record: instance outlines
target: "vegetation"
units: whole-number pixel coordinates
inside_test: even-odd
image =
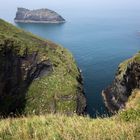
[[[119,113],[119,117],[125,121],[130,121],[128,122],[133,121],[140,120],[140,91],[139,89],[135,89],[132,93],[132,94],[129,99],[127,103],[126,102],[126,106],[125,110],[124,110]]]
[[[5,46],[11,48],[13,52],[15,52],[18,58],[22,58],[26,53],[28,50],[28,54],[31,55],[35,52],[37,52],[38,53],[37,64],[44,61],[49,60],[53,66],[53,70],[50,74],[46,76],[40,77],[32,81],[26,92],[26,98],[25,96],[26,103],[24,108],[22,112],[24,114],[41,114],[58,112],[71,114],[72,113],[76,112],[77,106],[77,96],[78,92],[82,92],[78,90],[80,85],[78,81],[79,80],[77,80],[80,74],[75,62],[71,53],[64,48],[49,41],[38,37],[28,32],[26,32],[0,19],[0,47],[1,57],[0,64],[1,64],[5,63],[3,59],[3,50]],[[11,97],[7,97],[9,98],[5,100],[5,104],[9,103],[7,107],[7,108],[14,105],[14,100],[13,102]],[[28,66],[28,62],[21,66],[21,67],[25,67]],[[13,97],[14,98],[13,100],[17,98]]]
[[[130,98],[127,106],[125,110],[122,111],[114,116],[110,118],[102,118],[92,119],[88,117],[89,116],[85,117],[75,115],[69,116],[69,117],[63,114],[50,114],[42,116],[29,116],[18,118],[13,118],[1,119],[0,122],[0,139],[5,140],[39,140],[95,140],[139,140],[140,134],[140,112],[137,112],[137,108],[136,110],[134,105],[130,107],[130,103],[131,104],[139,103],[136,101],[140,101],[140,96],[134,96],[134,93]]]
[[[53,72],[46,76],[40,77],[34,80],[28,89],[25,99],[26,99],[26,103],[23,114],[26,114],[26,116],[17,117],[13,118],[0,118],[0,140],[139,140],[140,136],[140,93],[139,89],[134,90],[126,105],[126,108],[114,116],[109,118],[99,118],[93,119],[87,116],[78,116],[72,113],[76,112],[77,103],[76,101],[76,97],[79,84],[76,78],[79,76],[79,72],[73,59],[72,55],[65,49],[49,41],[44,40],[37,37],[29,33],[19,29],[7,23],[0,19],[0,53],[3,49],[5,41],[8,41],[9,45],[19,56],[23,56],[27,48],[30,54],[35,51],[39,52],[39,61],[50,60],[53,65]],[[127,68],[128,61],[125,63],[121,64],[122,71],[126,66]],[[139,56],[135,60],[139,61]],[[9,101],[12,99],[10,97]],[[10,106],[9,102],[7,102]],[[72,114],[68,115],[65,114]]]
[[[122,79],[122,78],[126,71],[128,66],[134,62],[140,64],[140,52],[139,52],[131,58],[126,60],[121,63],[120,62],[119,69],[119,74],[117,75],[118,79]]]
[[[50,113],[55,112],[72,113],[76,112],[77,105],[77,101],[76,99],[78,91],[77,90],[78,84],[79,84],[76,78],[77,78],[79,73],[77,68],[73,60],[72,55],[62,48],[57,48],[54,52],[50,51],[47,55],[51,61],[56,67],[53,67],[53,72],[50,76],[43,77],[38,80],[33,81],[31,85],[28,90],[28,95],[27,99],[29,98],[29,100],[27,100],[26,104],[25,112],[29,114],[34,114],[32,113],[39,114],[44,114],[45,112]],[[62,54],[63,51],[63,56]]]

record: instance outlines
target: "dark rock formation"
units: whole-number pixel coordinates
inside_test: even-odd
[[[84,95],[83,80],[82,74],[79,68],[79,73],[80,73],[78,77],[77,76],[77,80],[79,83],[78,89],[77,100],[77,108],[76,113],[79,115],[83,114],[84,115],[87,113],[86,110],[87,105],[85,95]]]
[[[18,55],[17,52],[10,46],[13,46],[13,42],[10,40],[4,40],[3,44],[0,44],[1,45],[3,46],[0,51],[0,98],[0,105],[1,103],[0,111],[0,115],[5,115],[12,112],[16,112],[18,109],[18,113],[20,113],[20,109],[21,111],[25,102],[26,91],[34,79],[47,75],[51,72],[52,72],[52,65],[50,61],[49,60],[45,60],[40,62],[38,62],[38,52],[33,52],[31,55],[26,48],[23,56]]]
[[[127,101],[133,90],[137,88],[140,88],[140,55],[139,53],[132,58],[128,60],[121,63],[118,69],[116,74],[115,79],[111,85],[104,90],[103,90],[102,94],[105,102],[105,104],[109,111],[113,113],[117,112],[118,110],[124,108]]]
[[[16,21],[14,22],[25,23],[64,23],[65,21],[65,19],[55,12],[51,10],[47,9],[30,10],[23,8],[18,8],[18,10],[16,14],[16,16],[14,20]]]
[[[83,114],[86,106],[86,101],[84,95],[81,74],[78,69],[72,56],[67,50],[50,41],[44,40],[33,35],[32,34],[19,29],[8,23],[0,19],[0,116],[4,116],[16,114],[34,114],[57,113],[74,114],[72,113]]]

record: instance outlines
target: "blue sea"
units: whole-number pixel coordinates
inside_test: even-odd
[[[120,62],[131,57],[140,50],[140,1],[136,0],[119,0],[115,1],[111,0],[85,0],[87,1],[79,0],[73,0],[69,1],[63,0],[41,0],[37,1],[31,0],[11,0],[13,1],[6,0],[2,0],[0,7],[0,17],[14,24],[15,24],[13,20],[15,16],[17,6],[18,7],[23,7],[31,9],[46,8],[56,11],[60,14],[65,18],[67,22],[63,24],[17,24],[17,26],[31,32],[36,34],[42,37],[53,41],[61,45],[70,50],[73,54],[78,65],[82,71],[84,79],[84,87],[85,93],[87,100],[87,110],[89,115],[93,116],[97,113],[103,115],[106,111],[102,98],[101,94],[102,90],[108,86],[112,81],[115,75],[115,73]]]

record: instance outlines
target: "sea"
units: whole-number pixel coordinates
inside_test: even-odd
[[[140,0],[116,0],[118,1],[110,0],[72,0],[68,1],[64,0],[41,0],[37,1],[33,0],[0,0],[0,18],[1,18],[23,29],[31,32],[42,37],[53,41],[61,45],[71,51],[79,68],[82,70],[82,74],[84,79],[84,87],[85,95],[87,99],[87,112],[90,116],[94,117],[96,115],[106,115],[107,113],[101,94],[103,89],[104,89],[113,81],[118,65],[123,61],[131,57],[140,50]],[[17,7],[22,7],[30,9],[48,8],[57,12],[66,19],[66,23],[60,24],[18,24],[14,23],[14,18],[16,13]]]

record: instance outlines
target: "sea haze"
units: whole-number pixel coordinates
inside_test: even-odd
[[[105,107],[102,100],[101,94],[102,90],[110,84],[114,77],[117,68],[119,63],[135,54],[136,52],[140,50],[140,38],[138,34],[140,30],[140,1],[136,0],[116,0],[118,1],[110,0],[85,0],[87,1],[75,0],[68,1],[64,0],[41,0],[37,1],[33,0],[11,0],[13,1],[6,0],[2,0],[0,7],[0,17],[14,24],[13,18],[14,19],[17,7],[23,7],[31,9],[48,8],[54,10],[60,14],[68,21],[64,24],[18,24],[16,25],[26,30],[56,42],[62,45],[70,50],[73,54],[79,67],[82,69],[84,80],[84,84],[85,92],[87,99],[87,111],[91,116],[95,116],[95,113],[103,114],[106,112]]]

